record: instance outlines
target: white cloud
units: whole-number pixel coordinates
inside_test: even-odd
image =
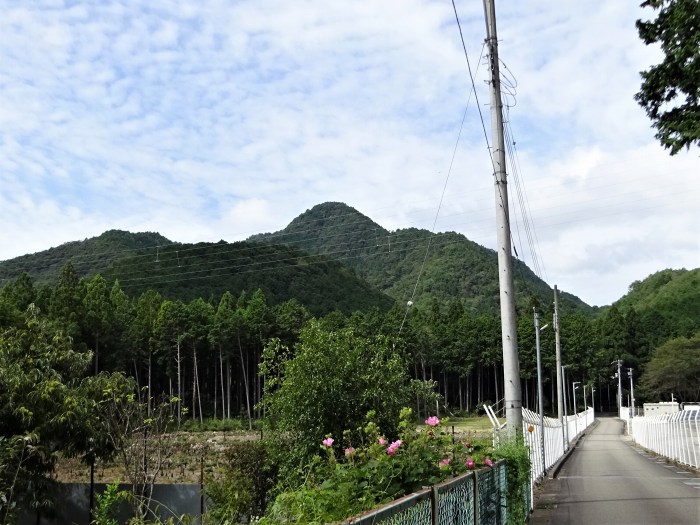
[[[0,10],[0,219],[5,227],[0,239],[1,260],[116,228],[157,232],[182,242],[240,239],[258,231],[281,229],[295,216],[319,202],[344,200],[389,229],[415,226],[431,228],[471,86],[451,4],[429,0],[350,3],[262,1],[180,3],[163,0],[141,5],[113,0],[94,3],[8,2]],[[623,2],[546,2],[498,5],[501,57],[518,82],[516,102],[509,115],[525,187],[548,280],[596,305],[612,302],[625,292],[630,282],[666,267],[700,267],[696,203],[700,194],[696,152],[671,158],[656,145],[646,116],[633,100],[639,81],[638,72],[658,59],[659,51],[643,46],[637,37],[633,21],[645,13]],[[495,242],[493,186],[481,122],[472,98],[436,228],[456,231],[491,248]],[[477,62],[485,34],[481,3],[466,3],[459,14],[478,89],[481,107],[488,120],[485,68]],[[518,196],[512,179],[511,197]]]

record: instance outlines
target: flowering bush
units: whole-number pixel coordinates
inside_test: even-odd
[[[431,416],[425,420],[425,424],[432,427],[437,427],[440,423],[440,422],[439,418],[435,416]]]
[[[420,489],[473,469],[491,465],[490,456],[492,452],[490,446],[470,441],[455,442],[454,437],[444,430],[448,419],[439,420],[435,415],[426,420],[427,428],[417,429],[410,409],[403,409],[400,414],[399,435],[392,441],[380,434],[374,412],[369,412],[359,443],[350,443],[351,432],[344,433],[344,448],[339,449],[339,455],[332,447],[334,439],[328,434],[322,443],[323,455],[314,457],[309,467],[305,483],[299,488],[279,494],[270,508],[267,517],[262,519],[261,524],[284,523],[327,523],[341,520]]]

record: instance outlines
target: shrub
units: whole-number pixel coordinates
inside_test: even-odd
[[[332,331],[325,329],[319,322],[310,321],[303,329],[293,357],[287,358],[291,353],[277,342],[269,344],[265,349],[261,372],[266,378],[263,403],[272,435],[272,441],[275,445],[283,440],[285,448],[279,456],[286,476],[292,476],[290,481],[299,482],[293,477],[309,460],[327,432],[340,437],[346,428],[357,439],[358,428],[363,427],[365,414],[370,410],[376,410],[376,423],[385,434],[395,434],[400,408],[412,401],[409,379],[404,361],[385,337],[361,337],[349,328]]]
[[[526,522],[529,511],[527,502],[529,495],[525,493],[530,491],[530,471],[531,467],[528,448],[521,442],[513,440],[502,442],[494,452],[494,458],[505,460],[506,468],[507,490],[506,494],[508,505],[507,517],[509,525],[520,525]]]
[[[357,440],[354,433],[346,432],[338,440],[329,434],[319,443],[320,453],[315,455],[308,466],[306,479],[300,487],[280,493],[261,522],[266,525],[277,523],[330,523],[355,515],[379,505],[472,469],[491,465],[489,445],[473,442],[454,442],[452,436],[443,430],[446,421],[441,422],[435,417],[427,418],[425,428],[416,429],[411,409],[402,409],[397,439],[385,437],[376,422],[374,412],[368,412],[366,423]]]
[[[257,441],[233,443],[226,452],[226,465],[220,470],[217,478],[208,479],[205,486],[205,491],[212,504],[212,508],[208,513],[215,523],[224,523],[227,519],[231,523],[238,523],[245,516],[259,516],[264,514],[269,492],[276,482],[276,469],[270,464],[264,443]]]

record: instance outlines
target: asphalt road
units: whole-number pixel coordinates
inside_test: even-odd
[[[661,459],[637,449],[622,434],[623,422],[615,418],[600,418],[597,424],[578,444],[576,448],[566,461],[555,479],[544,482],[533,514],[530,521],[530,525],[700,525],[700,475],[666,463]]]

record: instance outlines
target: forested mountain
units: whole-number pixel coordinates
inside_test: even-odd
[[[666,269],[653,274],[641,281],[635,281],[630,285],[629,292],[614,304],[623,312],[627,312],[633,309],[642,316],[652,316],[659,329],[663,326],[671,331],[669,335],[689,337],[700,329],[700,268],[691,270],[682,269],[678,270]]]
[[[328,202],[316,206],[300,215],[281,231],[253,236],[248,240],[293,245],[313,253],[325,254],[341,261],[356,270],[357,275],[403,304],[410,299],[422,267],[423,269],[413,300],[416,305],[425,306],[435,299],[444,305],[455,299],[462,301],[465,308],[480,313],[495,313],[499,311],[499,289],[496,253],[469,240],[463,235],[452,232],[434,234],[426,230],[411,228],[390,232],[353,208],[342,203]],[[516,305],[524,311],[535,304],[547,309],[553,300],[552,289],[520,261],[516,260],[515,268]],[[560,293],[560,304],[563,312],[579,310],[589,313],[593,310],[577,297],[567,293]]]
[[[235,295],[260,289],[272,305],[294,298],[317,316],[336,310],[346,313],[375,307],[385,311],[393,303],[392,299],[358,278],[350,268],[326,256],[309,254],[295,247],[283,245],[265,245],[242,242],[228,243],[222,241],[216,243],[178,244],[154,233],[135,233],[113,230],[94,238],[68,243],[45,251],[0,262],[0,287],[26,272],[35,285],[55,284],[63,265],[70,261],[77,278],[90,277],[98,273],[111,283],[117,280],[128,295],[135,297],[148,290],[153,290],[168,299],[188,302],[196,298],[217,299],[227,290]]]
[[[245,242],[228,243],[221,241],[216,243],[181,244],[160,248],[156,258],[152,249],[147,255],[136,255],[116,260],[103,274],[109,282],[117,280],[129,295],[137,296],[148,290],[158,291],[166,299],[177,299],[187,302],[195,299],[216,300],[227,290],[236,296],[243,292],[251,293],[259,288],[272,305],[294,298],[316,315],[323,315],[336,310],[346,313],[374,308],[386,310],[394,303],[390,298],[357,277],[352,270],[337,261],[322,255],[311,255],[293,246],[279,245],[267,245]]]
[[[80,241],[73,241],[32,254],[28,254],[0,262],[0,283],[15,278],[26,272],[36,284],[55,283],[61,268],[70,260],[78,276],[87,276],[102,272],[111,265],[114,260],[139,254],[155,251],[157,247],[173,244],[170,240],[159,234],[150,232],[134,233],[118,230],[110,230],[98,236]]]
[[[393,299],[403,304],[412,297],[417,306],[426,306],[434,300],[445,306],[454,299],[460,300],[465,309],[477,313],[499,313],[499,291],[495,251],[481,246],[454,232],[434,234],[426,230],[411,228],[390,232],[349,206],[332,202],[318,205],[297,217],[281,232],[256,235],[250,238],[256,244],[228,243],[185,245],[173,242],[156,233],[134,233],[112,230],[94,238],[68,243],[45,251],[0,262],[0,285],[26,272],[36,285],[54,283],[63,264],[70,261],[78,277],[89,277],[100,272],[109,282],[118,279],[126,292],[133,296],[153,288],[165,297],[187,301],[200,297],[217,297],[227,289],[235,294],[260,288],[272,304],[295,298],[317,315],[336,309],[346,312],[373,307],[388,308]],[[538,305],[545,311],[552,306],[552,290],[523,263],[515,260],[516,302],[521,311],[529,311],[531,306]],[[577,311],[592,312],[591,308],[573,295],[560,293],[562,313]]]

